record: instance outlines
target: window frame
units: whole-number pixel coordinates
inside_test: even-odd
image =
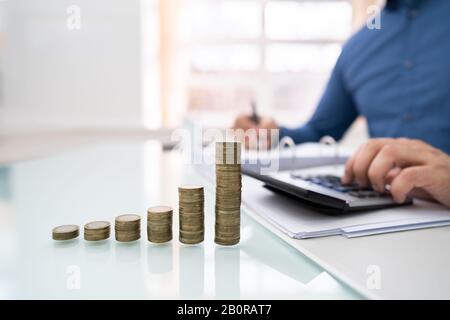
[[[323,39],[324,38],[312,39],[272,39],[267,36],[266,31],[266,7],[271,2],[292,2],[305,3],[316,2],[321,3],[334,2],[338,3],[341,2],[352,4],[352,0],[263,0],[245,0],[245,2],[250,2],[259,3],[261,7],[261,17],[260,15],[261,32],[258,38],[236,38],[224,37],[220,38],[200,37],[196,37],[190,40],[188,46],[190,48],[197,46],[222,45],[250,45],[258,47],[259,55],[260,53],[259,66],[257,69],[251,71],[243,70],[232,70],[204,71],[198,71],[192,68],[191,62],[189,57],[189,74],[200,79],[209,75],[214,76],[219,74],[233,77],[233,75],[247,75],[250,77],[272,74],[289,74],[309,71],[292,71],[274,72],[267,70],[266,66],[268,46],[276,44],[288,44],[324,45],[333,44],[342,45],[346,39],[333,38]],[[210,1],[206,0],[185,0],[188,5],[192,3],[206,3]],[[232,2],[237,0],[213,0],[217,3]]]

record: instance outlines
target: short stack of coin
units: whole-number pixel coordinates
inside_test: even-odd
[[[179,198],[179,241],[185,244],[197,244],[203,242],[204,238],[204,188],[201,186],[182,186],[178,188]]]
[[[241,178],[241,144],[238,142],[216,142],[216,187],[215,226],[215,243],[222,245],[234,245],[240,242],[240,219],[241,189],[242,185]]]
[[[88,241],[96,241],[108,239],[110,236],[110,223],[106,221],[96,221],[85,224],[84,229],[84,239]]]
[[[76,225],[60,225],[62,226],[55,227],[52,231],[52,238],[55,240],[68,240],[76,238],[79,236],[79,227]]]
[[[173,216],[173,211],[172,207],[166,206],[156,206],[148,209],[147,214],[147,231],[148,241],[155,243],[164,243],[172,240],[173,236],[172,230]]]
[[[120,216],[116,217],[115,222],[115,237],[117,241],[123,242],[127,242],[134,241],[140,239],[140,223],[141,219],[139,215],[131,214],[120,215]]]

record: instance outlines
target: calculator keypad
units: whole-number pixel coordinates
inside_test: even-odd
[[[380,193],[375,191],[371,188],[364,188],[359,186],[355,183],[348,185],[342,185],[340,177],[332,175],[311,175],[307,176],[301,175],[297,175],[293,174],[291,177],[304,180],[321,186],[327,188],[340,192],[359,198],[376,198],[385,197],[388,195],[385,193]]]

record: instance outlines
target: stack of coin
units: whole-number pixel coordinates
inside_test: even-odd
[[[115,222],[115,237],[117,241],[123,242],[127,242],[134,241],[140,239],[140,223],[141,219],[139,215],[131,214],[120,215],[120,216],[116,217]]]
[[[170,206],[156,206],[148,209],[147,214],[147,231],[148,241],[156,243],[164,243],[172,240],[173,236],[172,234],[173,210]]]
[[[179,224],[180,228],[179,233],[179,241],[185,244],[197,244],[203,242],[204,238],[204,188],[201,186],[182,186],[178,188],[179,198]]]
[[[241,189],[242,185],[241,178],[241,167],[240,163],[241,149],[241,144],[238,142],[218,142],[216,145],[216,199],[215,214],[216,218],[215,227],[215,243],[222,245],[234,245],[240,242],[240,219]]]
[[[55,227],[52,231],[52,238],[55,240],[68,240],[76,238],[79,236],[79,227],[76,225],[60,225],[62,226]]]
[[[84,229],[84,239],[88,241],[96,241],[108,239],[110,236],[110,223],[106,221],[96,221],[85,224]]]

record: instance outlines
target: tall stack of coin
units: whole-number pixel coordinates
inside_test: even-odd
[[[68,240],[76,238],[79,236],[79,227],[76,225],[64,225],[56,227],[52,230],[52,238],[55,240]]]
[[[156,206],[148,209],[147,214],[147,231],[148,241],[156,243],[162,243],[167,242],[172,240],[173,236],[172,231],[173,215],[173,211],[172,207],[166,206]]]
[[[108,239],[110,236],[110,223],[106,221],[96,221],[88,223],[84,226],[84,239],[88,241],[96,241]]]
[[[141,219],[139,215],[131,214],[120,215],[120,216],[116,217],[115,222],[115,237],[117,241],[123,242],[127,242],[134,241],[140,239],[140,223]]]
[[[179,241],[185,244],[197,244],[203,242],[204,238],[204,188],[201,186],[182,186],[178,188],[179,198]]]
[[[241,151],[241,144],[238,142],[216,142],[216,199],[215,214],[216,218],[215,227],[215,243],[222,245],[234,245],[240,242],[240,219],[241,189],[242,185],[241,178],[241,167],[240,163]]]

